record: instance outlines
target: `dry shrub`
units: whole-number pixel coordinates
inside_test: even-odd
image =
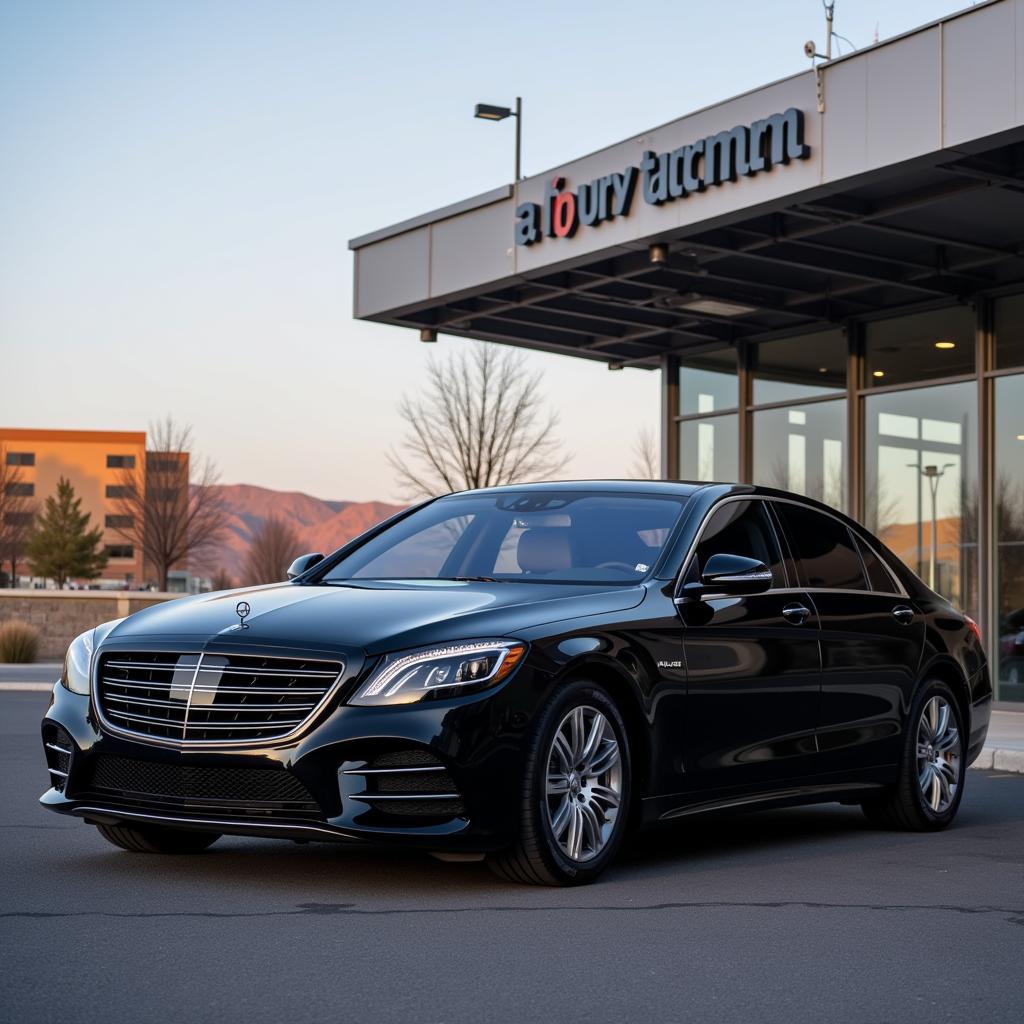
[[[38,629],[20,620],[10,620],[0,625],[0,662],[25,664],[35,662],[40,644],[40,634]]]

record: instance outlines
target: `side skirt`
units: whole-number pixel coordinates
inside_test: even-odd
[[[891,775],[896,766],[890,766],[886,769],[874,769],[858,778],[852,778],[847,774],[842,779],[823,777],[813,780],[787,780],[775,786],[757,791],[677,794],[643,800],[643,819],[646,824],[655,824],[695,814],[717,811],[748,809],[752,810],[830,802],[857,803],[860,796],[869,796],[891,784]]]

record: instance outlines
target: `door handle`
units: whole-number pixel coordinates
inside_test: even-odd
[[[893,608],[892,613],[893,617],[902,625],[909,625],[913,620],[915,616],[914,610],[907,606],[900,605]]]
[[[805,606],[797,603],[786,605],[782,610],[782,616],[789,622],[796,625],[801,625],[807,620],[811,613],[809,609]]]

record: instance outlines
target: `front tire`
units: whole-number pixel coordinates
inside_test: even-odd
[[[912,831],[936,831],[946,828],[955,818],[962,798],[966,771],[965,728],[959,704],[949,685],[934,679],[921,687],[912,705],[898,783],[882,798],[863,803],[862,808],[869,821],[878,827]]]
[[[146,826],[97,824],[97,828],[101,835],[111,843],[124,850],[138,853],[193,854],[203,852],[220,838],[220,834],[178,829],[162,826]]]
[[[598,684],[578,680],[555,692],[542,710],[530,740],[520,808],[520,835],[512,846],[488,857],[488,865],[502,879],[526,884],[560,886],[587,884],[599,876],[616,855],[627,827],[631,787],[630,754],[625,724],[610,694]]]

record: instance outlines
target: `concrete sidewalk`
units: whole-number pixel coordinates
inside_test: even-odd
[[[45,662],[30,664],[14,664],[0,663],[0,691],[48,691],[59,678],[62,671],[62,663]]]
[[[976,769],[995,770],[1024,773],[1024,706],[1020,711],[993,711],[985,748],[972,767]]]

